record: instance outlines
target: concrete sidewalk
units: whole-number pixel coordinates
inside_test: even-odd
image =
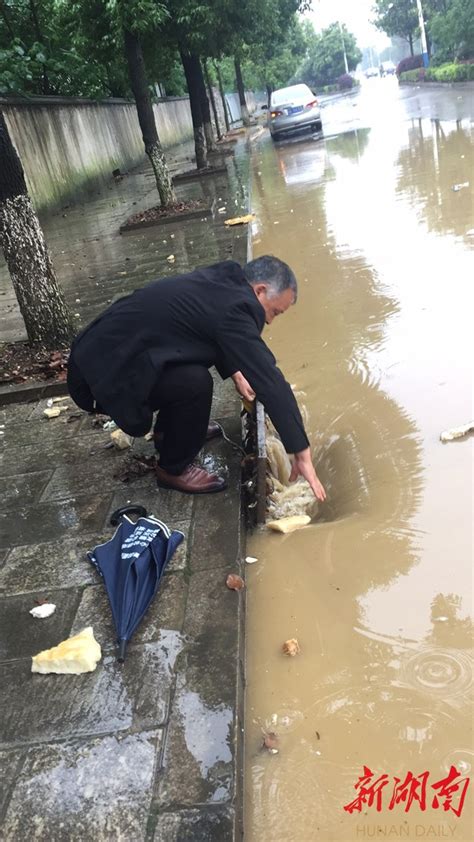
[[[227,572],[239,572],[244,553],[240,499],[240,455],[221,439],[210,443],[202,458],[228,472],[229,488],[219,495],[194,497],[157,489],[152,473],[126,485],[115,477],[128,455],[103,448],[109,435],[74,408],[51,421],[43,415],[46,400],[33,404],[15,403],[0,409],[2,468],[0,530],[0,704],[3,712],[0,736],[0,823],[3,839],[78,840],[212,840],[224,842],[241,836],[241,753],[243,680],[243,595],[225,588]],[[102,581],[86,557],[87,550],[114,534],[109,522],[110,512],[129,501],[144,505],[151,513],[184,532],[187,538],[175,555],[155,601],[135,635],[123,667],[115,659],[114,633]],[[219,215],[205,224],[199,220],[139,233],[140,243],[179,238],[179,270],[229,257],[246,261],[246,231],[225,230]],[[31,675],[31,656],[92,624],[104,655],[95,672],[79,676]],[[213,413],[233,440],[240,441],[239,403],[231,385],[217,383]],[[246,174],[242,156],[238,179],[205,186],[230,205],[243,204],[239,191]],[[29,613],[36,600],[46,598],[57,604],[56,613],[44,620],[34,620]],[[130,234],[121,246],[136,254],[139,243]],[[85,285],[82,297],[89,316],[93,315],[95,297],[87,298]],[[154,276],[170,274],[162,256]],[[139,440],[133,447],[150,453],[151,445]],[[134,287],[147,279],[133,276]],[[131,287],[128,274],[123,291]]]

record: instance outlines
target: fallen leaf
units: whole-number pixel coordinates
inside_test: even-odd
[[[242,590],[245,586],[244,580],[240,576],[236,574],[228,574],[226,581],[226,585],[229,589],[238,590]]]
[[[299,654],[301,650],[297,639],[289,639],[283,644],[282,648],[282,652],[287,655],[292,656]]]

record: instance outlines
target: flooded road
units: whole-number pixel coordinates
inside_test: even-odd
[[[301,138],[275,145],[265,136],[253,153],[252,208],[256,214],[253,254],[273,253],[290,263],[300,283],[298,304],[265,331],[265,337],[306,409],[317,471],[329,495],[314,524],[290,535],[256,533],[247,549],[259,562],[248,569],[247,666],[245,804],[247,842],[296,842],[382,838],[445,838],[472,841],[473,780],[461,805],[466,775],[474,777],[472,726],[472,437],[442,445],[440,431],[468,422],[472,414],[472,247],[474,243],[473,192],[472,89],[399,89],[394,79],[368,81],[358,96],[341,100],[323,109],[324,139]],[[261,749],[262,731],[278,733],[279,751],[275,755]],[[302,651],[294,659],[281,654],[282,643],[297,637]],[[453,764],[461,774],[453,783],[432,787],[446,778]]]

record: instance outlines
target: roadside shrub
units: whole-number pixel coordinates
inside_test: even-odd
[[[465,62],[467,63],[450,63],[442,65],[438,67],[431,67],[426,70],[425,77],[427,81],[450,82],[467,81],[474,81],[474,64]]]
[[[403,83],[404,82],[414,83],[415,82],[423,82],[426,77],[425,68],[423,67],[406,71],[400,74],[399,78],[399,82]]]
[[[417,55],[415,56],[410,56],[403,59],[399,62],[396,68],[396,73],[398,77],[404,72],[413,70],[418,68],[423,67],[423,59],[422,55]]]
[[[348,74],[343,74],[337,79],[337,83],[339,90],[343,91],[347,90],[351,90],[354,84],[353,77]]]

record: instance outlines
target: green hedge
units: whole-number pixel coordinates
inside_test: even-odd
[[[463,81],[474,81],[474,64],[466,64],[448,63],[437,67],[427,68],[425,72],[425,79],[428,81],[448,82]]]
[[[400,74],[399,80],[402,82],[416,82],[424,80],[424,68],[418,68],[406,71],[405,71]]]
[[[462,63],[449,63],[436,67],[422,68],[406,71],[400,74],[400,81],[410,83],[427,81],[446,82],[474,81],[474,64]]]

